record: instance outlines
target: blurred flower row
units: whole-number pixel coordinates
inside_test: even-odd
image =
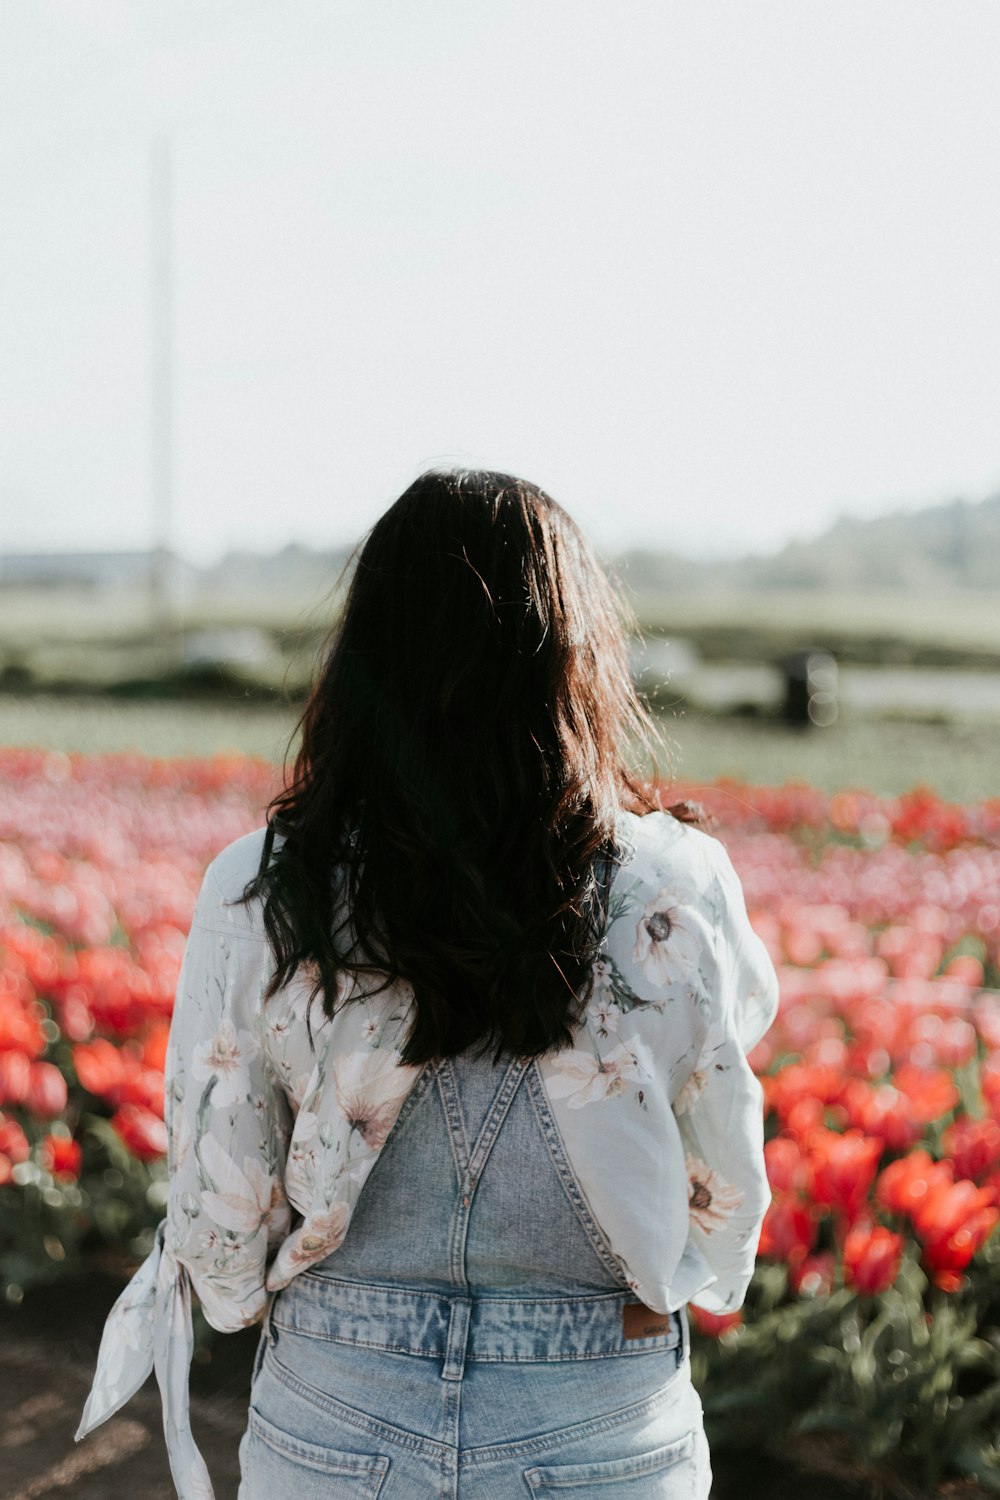
[[[720,782],[711,787],[668,790],[703,802],[742,876],[751,916],[778,966],[783,1001],[775,1024],[750,1058],[764,1088],[767,1168],[774,1196],[761,1232],[759,1258],[784,1267],[789,1298],[818,1298],[844,1285],[869,1298],[893,1286],[908,1244],[936,1289],[954,1293],[1000,1218],[1000,802],[957,808],[923,790],[890,801],[859,791],[827,796],[810,787],[754,788]],[[94,1237],[119,1240],[137,1254],[163,1206],[163,1066],[174,988],[202,870],[223,845],[259,824],[279,773],[269,764],[237,757],[171,763],[135,756],[87,757],[0,750],[0,1192],[24,1211],[0,1218],[0,1268],[9,1287],[49,1272]],[[702,1332],[721,1332],[742,1320],[694,1314]]]
[[[145,1252],[165,1197],[163,1070],[169,1022],[184,944],[204,868],[222,846],[262,822],[262,809],[278,784],[275,766],[237,756],[200,761],[159,761],[136,755],[87,757],[14,749],[0,752],[0,1211],[0,1277],[9,1299],[18,1300],[25,1285],[72,1268],[94,1241],[121,1245],[133,1258]]]
[[[951,806],[924,789],[890,801],[855,791],[828,797],[811,787],[756,788],[720,783],[686,793],[708,807],[742,877],[753,924],[765,941],[778,970],[782,1002],[777,1021],[749,1058],[764,1088],[767,1169],[774,1196],[761,1232],[758,1255],[787,1269],[787,1295],[813,1298],[844,1285],[870,1298],[894,1285],[908,1244],[933,1285],[945,1292],[959,1292],[967,1266],[992,1236],[1000,1211],[1000,800],[972,807]],[[703,1333],[721,1333],[743,1322],[740,1312],[720,1319],[694,1312]]]

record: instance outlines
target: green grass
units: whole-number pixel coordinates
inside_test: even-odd
[[[705,660],[763,662],[804,647],[823,646],[833,651],[840,660],[889,665],[957,666],[995,668],[1000,664],[1000,633],[997,596],[980,593],[938,595],[916,592],[856,594],[835,591],[771,590],[696,593],[692,594],[638,594],[633,602],[645,631],[658,636],[691,640]]]
[[[830,729],[799,732],[761,720],[723,718],[689,713],[663,717],[675,776],[706,781],[724,774],[767,785],[798,779],[830,791],[846,786],[861,786],[883,794],[893,794],[925,782],[950,799],[966,803],[1000,795],[1000,727],[980,724],[954,725],[844,718]],[[242,701],[208,705],[191,702],[111,701],[97,698],[21,697],[0,694],[0,745],[30,745],[91,753],[129,749],[156,756],[206,756],[223,752],[240,752],[279,762],[295,726],[294,711]]]
[[[844,717],[830,729],[800,731],[758,720],[688,714],[662,720],[672,753],[674,774],[689,780],[713,780],[721,776],[733,776],[754,783],[773,785],[800,779],[829,792],[845,787],[861,787],[883,795],[894,795],[923,782],[954,802],[975,802],[1000,795],[1000,726],[988,724],[945,724]]]
[[[22,689],[105,690],[117,685],[169,684],[177,678],[187,640],[201,631],[251,626],[264,635],[264,656],[237,674],[270,690],[307,690],[326,631],[335,617],[341,598],[332,575],[327,588],[261,589],[255,593],[203,595],[176,607],[170,630],[155,623],[148,591],[133,587],[114,590],[54,589],[0,589],[0,677]],[[647,632],[689,641],[706,661],[769,663],[802,646],[826,646],[844,663],[1000,668],[1000,641],[995,594],[935,595],[920,591],[868,593],[792,590],[705,590],[688,593],[664,590],[634,594],[633,602]]]
[[[0,695],[0,745],[40,746],[65,752],[76,751],[91,754],[130,750],[157,757],[199,757],[235,752],[280,762],[295,725],[295,714],[284,709],[239,702],[203,704],[191,701],[116,700],[85,696],[77,697]]]
[[[997,650],[1000,645],[996,594],[970,592],[962,595],[911,591],[852,592],[835,590],[769,588],[756,590],[701,590],[689,593],[638,594],[633,601],[641,618],[652,625],[666,621],[679,631],[717,625],[747,623],[760,628],[852,629],[860,634],[893,632],[905,636],[965,644],[972,648]]]

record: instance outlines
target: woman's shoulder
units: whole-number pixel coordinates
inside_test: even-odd
[[[259,871],[267,830],[265,825],[234,840],[217,854],[206,868],[195,918],[196,925],[228,933],[237,933],[266,940],[260,898],[254,898],[244,904],[242,900],[245,889]]]
[[[229,897],[241,894],[246,885],[258,873],[267,830],[267,826],[262,826],[232,841],[215,856],[207,867],[206,874],[223,895]]]
[[[684,822],[666,811],[657,811],[641,815],[623,810],[618,827],[618,840],[623,849],[625,871],[630,883],[651,885],[659,889],[671,884],[691,893],[706,893],[726,871],[729,861],[725,848],[717,838],[693,824]]]

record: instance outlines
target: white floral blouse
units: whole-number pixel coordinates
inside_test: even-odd
[[[313,1005],[311,1046],[305,1016],[310,985],[304,973],[263,1005],[271,958],[258,904],[228,906],[258,869],[264,829],[235,841],[208,867],[198,900],[177,989],[166,1067],[169,1203],[152,1251],[109,1313],[77,1441],[117,1411],[156,1369],[172,1473],[180,1500],[210,1500],[214,1491],[189,1425],[188,1382],[192,1350],[191,1287],[212,1327],[231,1332],[262,1320],[272,1297],[300,1271],[334,1252],[347,1235],[354,1207],[420,1069],[399,1061],[413,992],[403,983],[342,1007],[331,1022]],[[744,1301],[770,1191],[764,1167],[762,1089],[746,1059],[777,1013],[777,979],[766,950],[750,926],[739,881],[720,842],[664,813],[622,814],[617,838],[627,858],[612,882],[608,924],[589,1008],[572,1047],[539,1060],[546,1091],[570,1161],[635,1295],[653,1310],[670,1311],[689,1301],[711,1312],[734,1310]]]

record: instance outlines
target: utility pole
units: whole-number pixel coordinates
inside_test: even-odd
[[[154,139],[150,154],[150,454],[154,560],[150,578],[152,623],[158,638],[166,646],[172,665],[176,650],[174,606],[174,560],[171,548],[174,492],[174,390],[173,180],[171,141],[167,135]]]

